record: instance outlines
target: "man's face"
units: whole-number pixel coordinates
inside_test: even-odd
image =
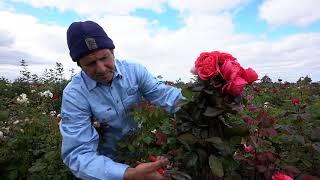
[[[79,60],[79,63],[83,71],[92,79],[98,82],[105,83],[109,82],[112,80],[115,69],[114,60],[114,55],[112,50],[106,49],[102,49],[94,52],[85,56]]]

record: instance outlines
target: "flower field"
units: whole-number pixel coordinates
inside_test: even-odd
[[[142,162],[154,161],[157,156],[165,156],[171,161],[167,169],[158,170],[158,172],[176,179],[181,179],[189,177],[193,179],[290,179],[320,179],[320,83],[315,83],[307,76],[290,83],[280,79],[273,83],[268,76],[259,77],[260,81],[256,82],[256,74],[251,68],[245,69],[230,55],[215,53],[200,55],[196,62],[193,72],[195,76],[191,82],[163,82],[181,89],[186,99],[179,102],[182,108],[174,114],[170,114],[146,102],[134,106],[132,114],[142,127],[119,143],[118,151],[121,162],[129,164],[133,167]],[[0,81],[0,179],[70,179],[74,178],[62,161],[60,153],[61,145],[61,139],[58,126],[60,119],[60,109],[62,92],[69,80],[62,79],[64,71],[62,65],[58,63],[55,69],[49,69],[44,77],[29,74],[25,61],[22,65],[21,77],[11,83],[3,77]],[[94,121],[92,125],[100,132],[99,125]]]

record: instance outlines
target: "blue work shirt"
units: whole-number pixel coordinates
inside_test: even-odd
[[[169,112],[176,112],[179,108],[176,104],[177,100],[182,98],[181,91],[156,80],[143,66],[123,61],[115,60],[115,64],[116,70],[111,84],[107,85],[99,83],[93,80],[82,71],[73,77],[71,81],[64,90],[63,94],[61,115],[60,130],[62,137],[62,158],[64,163],[68,166],[75,176],[85,179],[95,179],[114,180],[123,179],[124,172],[128,167],[128,165],[116,162],[116,146],[118,141],[125,135],[136,129],[137,125],[132,116],[128,114],[131,106],[142,101],[143,98],[158,106],[162,107]],[[105,141],[99,144],[99,135],[90,121],[94,118],[107,129],[103,135]]]

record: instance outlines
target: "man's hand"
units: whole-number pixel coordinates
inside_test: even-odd
[[[125,172],[124,176],[124,180],[169,180],[169,178],[162,175],[157,171],[159,169],[167,167],[165,166],[170,162],[166,159],[160,159],[155,162],[143,163],[140,164],[134,168],[128,168]]]

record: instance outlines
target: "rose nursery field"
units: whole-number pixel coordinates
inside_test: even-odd
[[[131,113],[141,126],[135,133],[127,136],[120,141],[118,147],[119,161],[128,164],[133,167],[140,163],[154,161],[161,156],[168,158],[170,163],[166,168],[158,169],[158,173],[178,180],[197,179],[233,179],[237,180],[246,179],[288,180],[292,179],[315,180],[320,178],[320,82],[313,82],[308,76],[299,78],[296,82],[287,82],[281,79],[273,81],[267,76],[259,77],[254,69],[242,67],[237,59],[227,53],[215,51],[202,53],[195,61],[195,66],[191,71],[195,77],[188,82],[183,82],[179,80],[174,82],[162,81],[168,85],[180,88],[185,98],[177,103],[182,107],[176,113],[170,114],[146,101],[142,102],[131,107]],[[75,179],[63,162],[60,155],[61,143],[61,138],[59,130],[60,114],[62,93],[69,80],[64,79],[64,70],[62,64],[56,63],[56,68],[46,70],[41,77],[30,73],[26,62],[21,60],[21,77],[12,82],[4,78],[0,78],[0,179]],[[93,118],[91,123],[100,135],[105,131],[104,126],[100,126],[99,121]]]

